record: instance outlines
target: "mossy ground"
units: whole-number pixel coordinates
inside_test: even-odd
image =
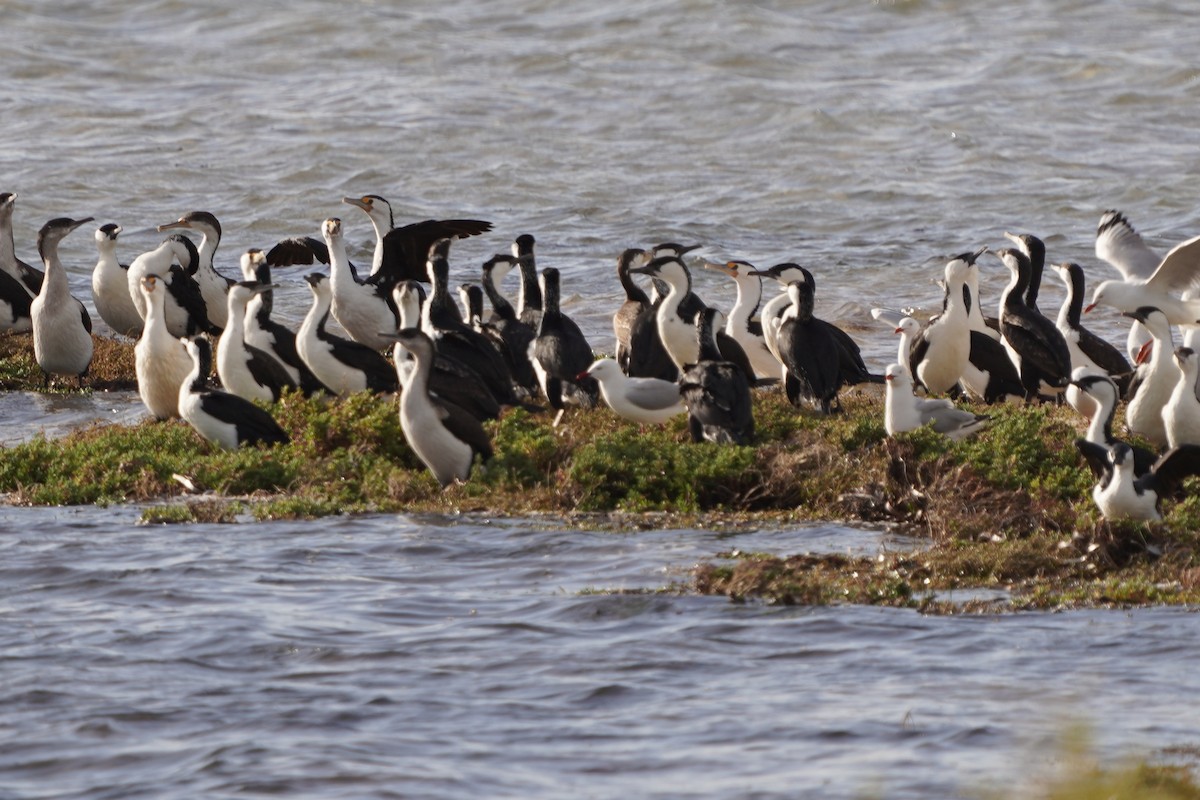
[[[496,457],[466,483],[441,490],[404,442],[393,399],[364,394],[338,401],[287,396],[272,411],[294,440],[284,447],[223,452],[208,445],[180,421],[89,427],[57,440],[38,439],[0,451],[0,490],[11,504],[146,504],[145,522],[321,517],[341,513],[410,511],[522,515],[559,514],[575,525],[622,527],[781,525],[817,519],[890,526],[929,541],[926,550],[869,557],[725,553],[696,568],[689,585],[671,588],[783,603],[865,603],[917,607],[931,612],[1199,602],[1200,583],[1200,496],[1173,504],[1163,524],[1110,523],[1101,520],[1090,498],[1092,479],[1072,447],[1083,423],[1070,408],[993,406],[991,427],[973,439],[955,443],[926,430],[889,439],[882,426],[882,400],[877,390],[846,392],[843,414],[828,418],[790,407],[777,390],[761,392],[754,399],[758,441],[752,448],[690,443],[682,417],[658,428],[624,422],[606,409],[569,411],[560,427],[551,427],[552,414],[510,410],[489,426]],[[42,385],[25,337],[0,336],[0,388],[37,388]],[[131,346],[99,337],[93,380],[105,388],[132,388]],[[954,597],[975,589],[1002,590],[1005,599],[954,602]]]

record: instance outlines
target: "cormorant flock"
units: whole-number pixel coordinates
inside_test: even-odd
[[[1069,402],[1089,423],[1076,448],[1097,477],[1092,497],[1105,518],[1160,519],[1162,498],[1176,496],[1182,479],[1200,470],[1200,237],[1184,241],[1160,258],[1121,213],[1107,210],[1096,229],[1095,253],[1121,275],[1098,283],[1086,307],[1084,269],[1077,263],[1049,264],[1067,288],[1066,300],[1055,316],[1044,315],[1037,303],[1046,263],[1046,245],[1033,234],[1004,234],[1013,246],[967,250],[944,265],[942,311],[923,323],[894,309],[874,308],[873,315],[900,336],[896,362],[874,375],[849,334],[814,314],[816,284],[812,271],[789,261],[762,270],[743,260],[697,264],[726,274],[735,284],[736,300],[725,313],[694,293],[688,255],[699,246],[673,243],[623,250],[616,259],[616,275],[626,299],[613,313],[614,358],[601,358],[560,304],[561,276],[556,267],[537,268],[534,237],[526,233],[482,265],[477,281],[450,287],[450,242],[484,233],[493,227],[483,220],[432,220],[396,227],[390,204],[377,194],[342,200],[367,215],[377,237],[369,270],[361,271],[348,259],[341,219],[324,219],[318,237],[296,237],[242,254],[240,277],[223,276],[212,264],[222,233],[215,215],[195,210],[157,228],[170,233],[159,246],[124,265],[116,257],[121,225],[106,222],[94,230],[98,256],[92,275],[93,306],[115,333],[134,338],[138,392],[149,413],[158,419],[183,418],[206,440],[224,448],[289,441],[267,410],[287,391],[340,396],[354,392],[399,393],[400,426],[412,448],[443,487],[467,477],[493,453],[483,421],[499,417],[504,406],[551,407],[557,425],[569,406],[589,408],[601,400],[623,418],[651,426],[685,413],[692,440],[743,445],[754,443],[753,393],[781,384],[790,403],[820,414],[838,413],[842,387],[873,382],[885,385],[884,423],[889,436],[926,426],[953,439],[971,435],[988,425],[988,417],[955,406],[964,397],[979,403]],[[17,259],[12,222],[16,194],[0,192],[0,332],[31,333],[34,357],[45,376],[86,377],[93,355],[92,324],[85,306],[71,294],[59,251],[61,240],[93,219],[53,218],[37,234],[41,269]],[[322,263],[329,271],[306,274],[313,304],[297,331],[273,319],[271,269]],[[1082,326],[1082,316],[1098,305],[1113,307],[1134,321],[1124,352]],[[981,309],[977,260],[998,258],[1011,275],[992,318]],[[1125,428],[1155,448],[1132,446],[1113,435],[1118,402],[1125,401]],[[503,293],[500,280],[513,269],[520,275],[515,301]],[[328,330],[330,316],[347,336]],[[198,245],[180,231],[199,234]]]

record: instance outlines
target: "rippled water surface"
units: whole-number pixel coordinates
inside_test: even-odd
[[[525,231],[537,235],[541,265],[561,268],[569,308],[600,351],[611,348],[609,317],[621,298],[612,267],[621,248],[667,240],[704,243],[703,258],[804,262],[818,278],[819,313],[849,327],[879,370],[892,358],[895,340],[866,313],[872,305],[937,307],[940,269],[949,254],[1002,243],[1005,229],[1042,235],[1052,260],[1080,260],[1093,277],[1109,273],[1092,255],[1092,232],[1103,208],[1120,207],[1160,251],[1198,232],[1195,172],[1200,91],[1194,43],[1200,7],[1188,2],[711,2],[376,1],[104,2],[7,2],[0,17],[0,191],[17,191],[17,254],[36,261],[35,232],[51,216],[90,216],[124,225],[120,255],[128,260],[159,242],[153,227],[197,208],[215,212],[225,228],[217,266],[231,274],[241,250],[316,232],[326,216],[346,218],[356,260],[368,256],[372,229],[341,197],[377,192],[391,199],[399,222],[461,215],[492,220],[495,232],[455,244],[452,279],[473,279],[480,261]],[[539,524],[377,517],[304,523],[136,528],[136,509],[0,509],[0,797],[680,797],[953,797],[981,784],[1017,784],[1052,761],[1057,737],[1076,718],[1091,724],[1103,754],[1197,747],[1196,614],[1163,610],[959,619],[863,608],[777,609],[704,598],[581,592],[662,586],[728,546],[782,552],[911,546],[842,528],[747,534],[733,543],[706,531],[595,533]],[[118,392],[84,401],[12,393],[0,399],[2,442],[98,420],[140,419],[136,399]],[[280,272],[276,309],[296,322],[310,298],[299,272]],[[94,246],[81,230],[61,250],[85,301]],[[733,288],[718,274],[697,272],[696,287],[712,304],[728,306]],[[994,306],[1003,282],[999,262],[984,259],[984,303]],[[1092,324],[1117,339],[1122,324],[1108,311]],[[1048,284],[1041,306],[1052,308],[1062,292]]]
[[[1145,752],[1197,741],[1194,663],[1200,616],[1179,610],[944,618],[869,608],[778,609],[708,598],[602,592],[655,588],[683,579],[696,561],[733,548],[772,552],[875,552],[914,544],[871,532],[824,528],[734,534],[673,530],[629,534],[568,530],[544,523],[383,516],[260,525],[133,527],[133,510],[9,510],[0,513],[8,533],[0,537],[0,657],[5,677],[0,695],[0,797],[600,797],[952,797],[983,785],[1004,786],[1053,769],[1059,735],[1075,720],[1092,723],[1100,746],[1118,752]]]

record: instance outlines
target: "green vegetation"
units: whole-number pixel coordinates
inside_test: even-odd
[[[887,526],[928,540],[927,550],[876,557],[721,555],[698,567],[685,590],[780,603],[862,603],[906,606],[943,614],[1003,609],[1200,602],[1200,491],[1169,507],[1165,522],[1153,525],[1103,522],[1089,497],[1093,480],[1072,446],[1084,423],[1067,408],[1002,406],[988,409],[993,424],[973,439],[955,443],[926,429],[889,439],[882,426],[880,397],[869,390],[843,397],[844,413],[828,418],[790,407],[778,391],[759,392],[754,403],[759,440],[752,448],[690,443],[682,417],[660,428],[623,422],[608,410],[570,411],[556,428],[551,414],[512,409],[488,426],[496,456],[466,483],[442,490],[405,443],[393,399],[363,394],[341,400],[288,395],[271,410],[293,439],[288,446],[227,452],[210,447],[181,421],[88,427],[56,441],[40,438],[0,451],[0,488],[9,503],[37,505],[143,503],[145,523],[322,517],[334,514],[409,511],[526,515],[557,514],[575,525],[628,527],[782,525],[814,519]],[[0,376],[30,374],[28,354],[12,343],[20,337],[0,337]],[[118,385],[131,362],[128,345],[111,344],[97,368]]]
[[[1066,733],[1055,773],[1036,780],[1032,795],[1015,795],[1010,792],[990,792],[980,795],[989,800],[1000,800],[1016,796],[1031,796],[1047,800],[1093,800],[1098,797],[1107,800],[1200,800],[1200,786],[1196,783],[1191,767],[1157,764],[1144,760],[1129,759],[1112,765],[1102,765],[1093,753],[1085,729],[1077,728]],[[1171,754],[1188,756],[1187,761],[1194,761],[1195,752]]]

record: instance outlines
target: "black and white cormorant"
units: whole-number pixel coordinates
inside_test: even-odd
[[[356,279],[346,254],[342,221],[336,217],[323,221],[322,231],[330,256],[330,288],[332,299],[331,313],[352,340],[378,351],[390,346],[391,341],[383,335],[398,328],[398,315],[391,296],[392,286],[385,281],[374,283],[363,283]],[[314,373],[321,377],[321,372],[314,368]]]
[[[1077,263],[1065,262],[1052,266],[1066,286],[1067,295],[1056,319],[1056,324],[1067,343],[1070,352],[1073,372],[1082,366],[1112,376],[1115,380],[1127,382],[1127,376],[1132,370],[1132,366],[1118,348],[1081,325],[1081,318],[1085,289],[1083,268]]]
[[[798,406],[804,401],[826,415],[839,408],[837,396],[844,383],[838,345],[829,328],[813,317],[814,303],[812,288],[806,281],[798,280],[788,285],[788,295],[792,305],[784,312],[777,337],[780,359],[786,371],[784,383],[786,395],[792,404]]]
[[[491,222],[471,219],[427,220],[395,228],[391,204],[379,195],[365,195],[359,198],[343,197],[342,202],[358,208],[366,213],[376,232],[376,243],[370,273],[372,282],[383,282],[390,288],[402,280],[427,281],[426,262],[430,247],[440,239],[462,239],[492,230]]]
[[[646,253],[645,262],[648,263],[658,258],[669,257],[677,258],[686,265],[682,258],[687,254],[700,249],[703,245],[685,245],[675,242],[664,242],[651,247]],[[690,325],[695,325],[697,315],[706,305],[694,291],[690,288],[679,301],[677,314]],[[651,297],[651,302],[655,307],[666,295],[668,288],[661,280],[653,280],[655,295]],[[717,328],[716,333],[721,333]]]
[[[1024,297],[1029,281],[1030,266],[1028,257],[1016,248],[1001,248],[993,253],[1010,271],[1010,280],[1002,294],[999,311],[1000,327],[1005,347],[1017,368],[1028,400],[1048,392],[1062,391],[1068,383],[1071,375],[1071,358],[1065,339],[1054,323],[1040,313],[1026,306]]]
[[[217,371],[225,390],[250,401],[277,402],[285,390],[297,389],[298,385],[279,361],[266,352],[245,342],[245,322],[247,306],[251,298],[262,292],[269,292],[272,286],[246,280],[232,284],[228,293],[227,324],[218,341],[216,356]]]
[[[99,257],[92,273],[92,289],[94,305],[99,315],[116,333],[135,338],[141,334],[143,321],[129,289],[128,274],[129,265],[121,264],[116,254],[117,238],[123,229],[115,223],[108,223],[98,227],[94,234]]]
[[[697,316],[697,338],[701,345],[697,361],[684,367],[679,378],[679,390],[688,412],[689,433],[694,442],[708,441],[723,444],[747,445],[752,442],[754,435],[754,424],[749,380],[741,368],[723,359],[716,343],[715,332],[716,309],[705,308]]]
[[[435,331],[444,328],[454,328],[463,324],[463,316],[450,291],[448,253],[450,242],[449,238],[436,241],[430,248],[426,265],[427,271],[426,279],[431,285],[429,294],[422,307],[422,328],[429,336],[435,336]]]
[[[535,238],[530,234],[521,234],[514,241],[511,247],[511,252],[520,271],[520,280],[516,312],[519,319],[536,330],[540,322],[543,306],[543,301],[535,255]]]
[[[963,289],[963,296],[968,308],[968,323],[970,330],[970,355],[960,381],[961,388],[971,396],[989,403],[1024,400],[1026,392],[1016,368],[1001,340],[998,320],[993,320],[995,327],[985,319],[980,309],[978,282],[978,263],[969,265],[967,281]]]
[[[814,298],[816,290],[815,279],[809,270],[792,261],[773,266],[766,270],[755,270],[757,274],[773,278],[784,290],[782,294],[764,305],[761,317],[765,341],[782,363],[776,339],[783,315],[793,304],[787,289],[790,284],[798,280],[805,282]],[[860,347],[848,333],[830,322],[814,317],[814,324],[825,329],[836,344],[842,378],[848,386],[863,383],[883,383],[883,376],[869,371],[862,358]]]
[[[234,450],[243,445],[272,444],[287,444],[291,439],[266,410],[237,395],[211,388],[207,382],[212,369],[212,345],[206,337],[198,336],[182,341],[191,362],[192,367],[179,392],[178,404],[181,417],[205,440],[227,450]]]
[[[259,349],[271,356],[285,369],[292,380],[307,397],[323,391],[334,394],[317,379],[296,350],[296,332],[272,318],[274,289],[254,293],[246,308],[244,338],[247,344]],[[262,250],[253,247],[241,256],[241,267],[244,280],[253,282],[263,286],[272,286],[271,269]]]
[[[68,276],[58,252],[59,244],[69,233],[92,219],[88,217],[81,219],[57,218],[49,221],[39,231],[37,244],[44,268],[44,278],[41,290],[30,305],[35,359],[45,375],[47,384],[51,375],[85,377],[92,361],[94,344],[91,333],[92,326],[89,314],[81,302],[71,295]]]
[[[479,342],[486,341],[500,357],[504,365],[504,371],[508,384],[515,390],[520,389],[512,373],[514,359],[506,339],[496,324],[484,320],[484,292],[480,285],[474,284],[460,284],[458,291],[464,310],[465,324],[469,329],[483,337]]]
[[[158,226],[159,231],[180,228],[187,228],[199,232],[202,237],[198,250],[199,254],[199,265],[193,272],[207,307],[210,321],[219,330],[225,328],[225,316],[227,312],[226,295],[234,280],[219,273],[214,266],[214,257],[222,236],[221,226],[215,215],[206,211],[192,211],[181,217],[176,221]]]
[[[945,292],[942,311],[930,319],[913,341],[909,357],[909,366],[915,383],[923,386],[930,394],[946,394],[958,384],[969,363],[971,344],[968,304],[964,290],[969,268],[987,248],[983,248],[974,252],[966,252],[953,257],[944,267]],[[894,379],[889,382],[889,386],[897,384]]]
[[[1161,498],[1178,493],[1184,478],[1200,473],[1200,445],[1184,445],[1168,450],[1144,474],[1136,475],[1132,450],[1126,443],[1119,442],[1110,446],[1098,445],[1086,439],[1076,439],[1076,446],[1098,480],[1091,494],[1105,520],[1126,519],[1144,521],[1161,521]]]
[[[183,337],[202,332],[217,334],[220,330],[210,317],[210,311],[195,276],[199,261],[198,251],[192,241],[181,234],[171,234],[154,250],[138,255],[130,264],[126,274],[130,294],[140,316],[145,317],[146,311],[145,301],[140,289],[142,278],[155,274],[167,287],[167,294],[164,300],[164,313],[167,330],[174,336]],[[228,311],[222,306],[222,317]]]
[[[24,285],[18,280],[6,272],[0,270],[0,332],[26,333],[32,330],[32,320],[30,308],[33,299]]]
[[[1087,415],[1088,425],[1084,437],[1095,444],[1107,447],[1117,444],[1120,440],[1113,434],[1113,424],[1120,399],[1118,387],[1108,375],[1087,374],[1072,378],[1072,386],[1088,398],[1091,413]],[[1144,474],[1158,457],[1158,452],[1138,445],[1131,445],[1134,454],[1136,475]]]
[[[159,420],[179,417],[178,402],[181,388],[192,368],[192,362],[181,340],[167,329],[165,309],[168,287],[165,281],[157,275],[150,274],[142,277],[138,287],[146,312],[142,332],[134,349],[138,393],[148,411]]]
[[[1046,262],[1046,248],[1044,242],[1033,234],[1017,234],[1006,232],[1002,234],[1013,243],[1026,257],[1030,262],[1028,284],[1024,292],[1023,298],[1026,306],[1035,311],[1041,313],[1037,305]]]
[[[658,276],[646,272],[655,288],[653,299],[647,296],[644,305],[639,301],[632,303],[627,299],[620,313],[628,315],[626,319],[628,326],[627,362],[622,365],[623,370],[631,377],[678,381],[679,369],[664,344],[659,330],[658,315],[662,304],[670,292],[670,286]],[[644,252],[637,262],[637,269],[641,270],[650,265]],[[632,261],[624,269],[626,276],[635,269]],[[629,278],[629,283],[637,290],[636,286]],[[614,328],[619,323],[614,318]]]
[[[625,295],[625,299],[613,316],[612,321],[615,339],[615,358],[623,372],[628,373],[630,354],[632,329],[638,317],[649,312],[651,307],[651,300],[644,290],[635,283],[629,272],[629,268],[642,264],[646,252],[639,248],[628,248],[618,256],[616,268],[617,276]]]
[[[506,357],[514,383],[528,393],[536,393],[540,387],[529,355],[529,347],[536,336],[536,328],[522,321],[506,297],[498,290],[494,276],[496,269],[509,269],[517,264],[517,258],[505,254],[497,254],[483,263],[481,285],[492,307],[493,312],[490,324],[504,340]]]
[[[757,316],[762,297],[762,280],[755,267],[746,261],[734,260],[723,264],[705,263],[706,268],[724,273],[735,281],[736,289],[736,300],[728,315],[724,332],[741,346],[748,357],[756,376],[778,378],[781,373],[781,364],[767,346],[763,333],[761,321]]]
[[[434,394],[458,406],[479,419],[495,419],[499,417],[500,403],[486,383],[473,369],[453,358],[437,351],[436,347],[429,379],[430,389]],[[423,285],[415,281],[402,281],[394,289],[394,299],[400,314],[399,330],[420,329],[420,310],[426,298]],[[415,367],[410,353],[398,343],[393,346],[393,363],[403,385],[405,373]]]
[[[444,488],[454,482],[467,480],[477,455],[485,464],[493,454],[490,441],[479,420],[468,412],[430,391],[430,378],[435,354],[433,341],[419,329],[410,328],[394,333],[395,341],[412,355],[413,367],[405,372],[399,407],[401,427],[410,446]]]
[[[379,393],[396,391],[398,387],[396,371],[379,351],[364,344],[335,335],[326,330],[333,299],[330,285],[331,280],[321,273],[311,273],[305,277],[313,296],[313,303],[297,333],[296,342],[298,353],[319,381],[340,397],[356,392],[368,390]],[[382,341],[388,338],[378,332],[376,336]]]
[[[434,342],[437,353],[451,358],[465,365],[479,375],[495,398],[503,405],[518,405],[512,374],[502,354],[488,337],[465,324],[448,288],[448,263],[440,244],[449,244],[447,239],[431,248],[428,269],[432,291],[421,307],[421,328]]]
[[[552,408],[558,412],[555,423],[561,419],[567,397],[578,404],[593,407],[598,397],[598,388],[591,379],[580,381],[579,375],[587,370],[594,361],[592,349],[576,323],[560,310],[560,276],[557,268],[549,267],[543,270],[539,279],[543,305],[541,318],[536,337],[530,347],[531,360],[543,391]]]
[[[668,292],[658,304],[655,313],[658,334],[664,349],[678,369],[695,362],[699,356],[699,344],[696,325],[688,320],[680,307],[686,297],[695,296],[691,291],[691,275],[685,263],[678,256],[670,255],[655,259],[647,264],[629,269],[634,274],[645,274],[663,281],[668,285]],[[719,329],[714,335],[724,359],[742,367],[750,380],[755,380],[754,370],[744,349],[732,338]],[[704,303],[697,298],[702,309]]]
[[[40,291],[43,279],[43,271],[32,265],[16,257],[13,224],[13,215],[17,194],[3,191],[0,195],[0,271],[7,273],[22,284],[31,298],[37,295]]]

